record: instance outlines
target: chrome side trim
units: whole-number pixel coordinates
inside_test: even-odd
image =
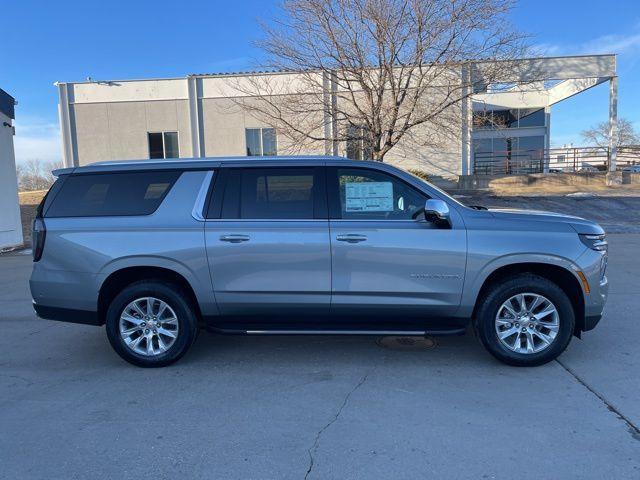
[[[276,222],[287,223],[321,223],[328,224],[328,219],[264,219],[238,219],[216,218],[209,218],[205,220],[208,222],[216,222],[239,223],[250,223],[267,222],[272,223]]]
[[[247,330],[245,334],[266,335],[390,335],[413,336],[422,336],[426,335],[426,331],[422,330],[338,330]]]
[[[195,220],[200,221],[205,221],[204,214],[203,216],[204,205],[214,172],[212,170],[207,172],[201,186],[192,211],[192,216]]]

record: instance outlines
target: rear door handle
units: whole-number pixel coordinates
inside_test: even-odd
[[[233,243],[238,243],[245,242],[250,240],[250,236],[246,235],[230,234],[228,235],[221,235],[220,237],[220,241],[228,242]]]
[[[344,235],[339,235],[335,238],[339,241],[341,241],[351,243],[356,243],[363,242],[367,240],[367,238],[365,235],[357,234],[342,234]]]

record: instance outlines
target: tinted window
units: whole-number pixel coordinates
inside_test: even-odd
[[[179,153],[178,132],[155,132],[153,133],[148,133],[149,152],[149,156],[151,159],[174,158],[179,158]]]
[[[275,129],[271,128],[263,128],[262,131],[263,155],[268,156],[273,156],[277,155],[277,141]]]
[[[180,172],[164,171],[166,172],[148,172],[72,175],[67,178],[46,213],[46,217],[112,216],[131,215],[148,215],[155,211],[179,176]]]
[[[149,155],[151,159],[164,158],[164,154],[163,137],[162,133],[148,133],[149,149]]]
[[[179,158],[179,153],[178,136],[177,132],[164,132],[165,158]]]
[[[518,112],[515,108],[510,110],[499,110],[493,112],[493,125],[497,128],[514,128],[518,126]]]
[[[520,114],[519,127],[541,127],[545,126],[545,109],[521,109]]]
[[[247,156],[258,156],[262,154],[261,137],[261,133],[260,129],[245,129],[246,140],[246,144]]]
[[[411,220],[415,218],[424,207],[427,197],[403,181],[391,175],[373,170],[355,168],[347,169],[337,168],[337,177],[341,219],[372,219]]]
[[[545,109],[536,108],[531,109],[520,109],[485,111],[475,111],[473,114],[473,125],[475,129],[496,129],[524,127],[541,127],[545,126]]]
[[[519,150],[524,151],[530,151],[534,150],[536,151],[540,151],[544,150],[545,146],[545,136],[531,136],[529,137],[519,137]]]
[[[277,138],[275,129],[271,128],[246,128],[245,132],[247,156],[273,156],[277,155]]]
[[[473,147],[474,153],[492,153],[492,141],[489,137],[489,139],[473,139]]]
[[[314,168],[275,168],[261,169],[235,169],[227,173],[227,178],[222,199],[222,218],[235,219],[314,219],[322,215],[321,211],[323,196],[323,190],[319,180],[318,170]]]
[[[372,149],[368,137],[367,132],[364,128],[351,125],[347,129],[346,154],[347,158],[358,160],[372,159]]]

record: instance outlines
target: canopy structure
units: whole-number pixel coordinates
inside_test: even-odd
[[[493,152],[495,156],[511,155],[511,149],[522,151],[527,149],[513,147],[520,144],[540,146],[540,138],[544,137],[544,150],[550,150],[550,110],[553,105],[603,83],[609,82],[609,134],[608,167],[610,171],[616,171],[617,147],[613,140],[616,136],[617,117],[618,79],[616,75],[616,55],[592,55],[586,56],[525,59],[518,61],[516,68],[507,69],[514,74],[508,78],[500,79],[503,83],[486,84],[482,83],[482,64],[471,71],[475,85],[480,86],[466,104],[462,124],[463,149],[462,154],[463,171],[474,172],[474,154],[478,153],[486,158],[488,153]],[[497,118],[503,121],[501,125],[491,124],[491,120]],[[531,116],[540,111],[538,122]]]

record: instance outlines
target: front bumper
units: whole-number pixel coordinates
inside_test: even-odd
[[[582,331],[589,331],[594,329],[602,318],[602,314],[598,314],[600,315],[586,316],[585,318],[583,326]]]
[[[581,331],[588,331],[594,329],[601,319],[608,296],[609,288],[609,283],[606,275],[607,253],[591,250],[589,249],[578,258],[577,263],[579,268],[584,274],[588,282],[590,291],[589,293],[584,292],[584,318],[582,324],[578,326]]]

